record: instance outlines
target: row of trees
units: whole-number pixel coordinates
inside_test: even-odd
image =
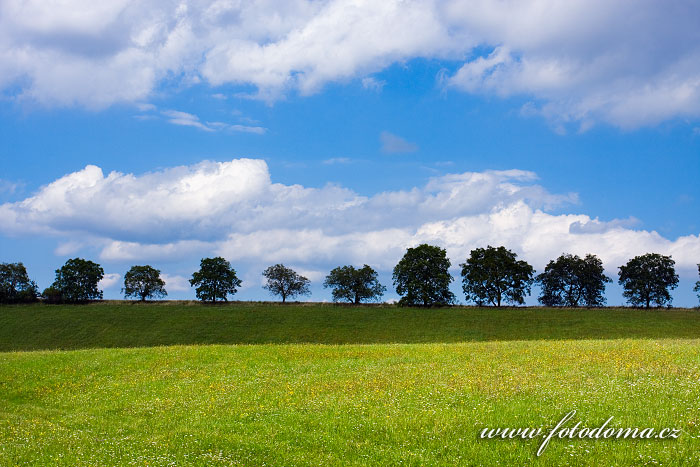
[[[499,307],[504,303],[522,305],[534,282],[542,288],[538,301],[545,306],[596,307],[605,305],[605,285],[613,281],[604,272],[602,261],[594,255],[580,256],[565,254],[549,262],[541,274],[536,275],[533,267],[506,248],[489,246],[472,250],[465,262],[461,264],[462,288],[468,302]],[[427,306],[453,304],[456,298],[448,288],[453,279],[449,271],[451,264],[443,248],[426,244],[409,249],[393,270],[393,284],[401,298],[398,304]],[[619,268],[619,282],[623,287],[623,295],[632,306],[670,305],[672,299],[670,292],[679,284],[672,257],[651,253],[633,258]],[[41,294],[48,303],[68,302],[74,303],[103,298],[99,283],[105,275],[102,266],[91,261],[75,257],[69,260],[58,270],[53,284]],[[332,290],[333,301],[357,303],[380,300],[387,288],[379,282],[377,272],[368,265],[358,268],[348,265],[332,269],[322,285]],[[202,259],[190,282],[199,300],[214,302],[235,294],[242,283],[230,263],[221,257]],[[17,303],[35,301],[39,296],[37,286],[29,277],[23,263],[2,263],[0,267],[0,303]],[[284,302],[289,298],[310,294],[310,280],[280,263],[267,268],[262,274],[265,279],[264,288]],[[131,267],[124,277],[123,295],[143,300],[168,296],[159,270],[148,265]],[[694,288],[700,298],[700,280]]]
[[[538,283],[542,289],[537,301],[546,306],[597,307],[605,305],[605,284],[613,281],[604,274],[602,262],[597,256],[589,254],[582,258],[576,255],[564,254],[548,263],[543,272],[536,276],[533,267],[526,262],[518,259],[516,254],[502,246],[498,247],[489,246],[472,250],[469,257],[461,266],[463,289],[467,301],[482,305],[501,306],[503,302],[518,305],[523,304],[526,295],[530,295],[532,283]],[[451,264],[444,249],[426,244],[414,248],[409,248],[405,256],[395,268],[393,278],[398,292],[402,297],[400,303],[411,305],[449,304],[454,302],[454,296],[448,288],[453,279],[448,270]],[[623,286],[623,295],[632,306],[661,306],[672,303],[670,292],[678,286],[678,278],[671,257],[652,253],[631,258],[626,265],[620,266],[618,283]],[[700,294],[700,280],[693,289]]]

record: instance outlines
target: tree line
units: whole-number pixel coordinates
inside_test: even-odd
[[[536,275],[533,267],[506,248],[489,246],[472,250],[461,267],[462,287],[466,300],[480,306],[522,305],[536,282],[541,290],[538,300],[543,306],[600,307],[605,305],[605,286],[613,280],[605,275],[602,262],[597,256],[589,254],[582,258],[577,255],[564,254],[549,262],[542,273]],[[104,270],[99,264],[80,258],[72,258],[55,271],[55,282],[40,294],[36,283],[30,279],[23,263],[0,263],[0,303],[27,303],[42,299],[47,303],[80,303],[103,298],[99,283],[104,278]],[[451,264],[445,249],[432,245],[423,244],[409,249],[393,270],[393,285],[400,296],[399,305],[424,306],[447,305],[455,303],[456,299],[448,287],[454,279],[449,271]],[[654,253],[633,257],[619,269],[618,280],[628,304],[635,307],[670,306],[672,299],[670,292],[679,284],[672,257]],[[358,303],[380,301],[387,288],[379,282],[377,272],[367,264],[359,268],[349,265],[336,267],[326,276],[323,286],[331,289],[334,302]],[[227,301],[242,284],[230,262],[221,257],[202,259],[198,270],[189,281],[198,299],[207,302]],[[126,298],[144,300],[168,296],[159,270],[149,265],[134,265],[125,273],[122,292]],[[282,263],[267,267],[262,273],[266,283],[262,286],[272,295],[280,297],[283,303],[288,299],[310,294],[310,280]],[[700,279],[693,288],[700,299]]]

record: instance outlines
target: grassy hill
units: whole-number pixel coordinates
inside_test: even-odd
[[[0,309],[0,465],[317,465],[700,465],[700,313],[692,310],[670,310],[420,309],[302,305],[235,304],[215,307],[196,304],[139,304],[101,303],[84,306],[19,306]],[[612,416],[611,428],[676,428],[682,430],[678,439],[624,440],[553,439],[542,456],[535,456],[542,439],[479,439],[483,427],[540,427],[547,431],[572,409],[578,411],[573,422],[593,429]]]
[[[0,351],[159,346],[163,345],[301,343],[330,344],[416,343],[446,343],[479,341],[650,338],[700,338],[700,312],[696,309],[662,309],[656,310],[616,309],[473,308],[465,307],[425,309],[388,306],[343,306],[328,304],[278,305],[245,302],[212,306],[195,302],[173,303],[104,302],[80,306],[62,305],[0,306]]]

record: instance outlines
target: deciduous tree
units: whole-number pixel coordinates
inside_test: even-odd
[[[200,270],[194,273],[189,281],[192,287],[196,287],[196,294],[197,298],[203,301],[209,301],[213,303],[219,300],[227,301],[227,297],[236,293],[242,281],[236,277],[236,272],[232,267],[230,263],[222,257],[216,257],[214,258],[203,258],[200,263]]]
[[[165,282],[160,276],[160,270],[154,268],[149,265],[143,266],[133,266],[127,272],[124,277],[124,286],[122,291],[126,297],[139,297],[142,302],[149,298],[157,297],[160,298],[168,295],[165,289]]]
[[[627,264],[619,267],[619,283],[624,289],[623,294],[631,305],[649,307],[653,303],[660,307],[673,301],[669,291],[678,286],[678,276],[675,272],[675,262],[671,257],[653,253],[643,255],[637,256],[629,260]]]
[[[0,263],[0,303],[19,303],[36,301],[38,296],[37,284],[29,279],[26,269],[22,262],[17,263]]]
[[[273,295],[277,295],[281,297],[284,304],[287,298],[292,298],[299,295],[308,295],[311,293],[309,289],[310,280],[305,277],[297,273],[293,270],[281,264],[276,264],[265,269],[262,274],[266,279],[266,284],[262,287],[267,290]]]
[[[605,275],[602,261],[594,255],[589,254],[583,259],[576,255],[564,254],[558,258],[549,262],[543,273],[539,274],[536,279],[541,286],[541,294],[538,299],[544,306],[562,306],[577,307],[583,305],[589,307],[596,307],[605,305],[605,283],[613,281]]]
[[[402,296],[398,305],[420,305],[424,306],[439,305],[445,305],[453,303],[455,299],[454,295],[449,289],[449,284],[453,279],[449,271],[450,263],[445,250],[439,247],[426,244],[422,244],[414,248],[409,248],[403,257],[393,270],[393,283],[398,294]]]
[[[378,282],[377,272],[366,264],[361,268],[357,269],[350,265],[338,267],[334,268],[326,278],[324,282],[324,288],[332,288],[332,296],[334,301],[346,301],[357,304],[363,301],[379,301],[387,288]]]
[[[80,258],[74,258],[68,260],[61,268],[55,271],[56,275],[55,280],[51,288],[59,292],[62,301],[75,303],[98,299],[102,299],[103,295],[102,291],[98,289],[98,284],[104,275],[104,270],[100,265],[91,261]]]
[[[694,291],[698,293],[698,297],[700,300],[700,280],[696,282],[694,289]],[[698,272],[700,276],[700,264],[698,264]]]
[[[487,245],[487,248],[478,248],[471,251],[470,256],[462,266],[463,288],[467,301],[474,301],[480,306],[487,303],[499,307],[503,301],[515,304],[523,304],[525,295],[530,294],[534,270],[527,262],[518,259],[516,254],[502,246],[495,248]]]

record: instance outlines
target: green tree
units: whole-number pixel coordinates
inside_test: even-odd
[[[694,288],[694,291],[698,293],[698,297],[700,300],[700,281],[697,281]],[[698,272],[700,276],[700,264],[698,264]]]
[[[453,278],[449,272],[450,262],[444,249],[426,244],[422,244],[414,248],[409,248],[403,257],[393,270],[393,283],[398,294],[402,296],[398,305],[420,305],[427,306],[452,304],[455,299],[454,294],[449,289],[449,285]]]
[[[285,303],[287,298],[292,298],[299,295],[310,295],[309,285],[310,283],[309,279],[297,273],[293,270],[281,264],[276,264],[265,269],[262,274],[266,279],[266,284],[262,287],[267,290],[273,295],[278,295],[282,298],[282,302]]]
[[[678,276],[675,272],[675,262],[671,257],[653,253],[648,253],[629,260],[627,264],[619,267],[619,284],[623,286],[623,294],[631,305],[649,307],[653,303],[659,306],[673,302],[669,291],[676,288],[678,284]]]
[[[197,298],[203,301],[210,301],[213,303],[220,299],[227,302],[227,296],[235,294],[242,281],[237,278],[235,270],[232,268],[230,263],[220,256],[213,258],[203,258],[200,263],[200,270],[194,273],[189,281],[192,287],[196,287],[196,294]]]
[[[366,264],[361,268],[357,269],[350,265],[338,267],[334,268],[326,278],[324,282],[324,288],[333,288],[332,293],[333,301],[346,301],[357,304],[361,303],[363,300],[372,301],[380,300],[387,288],[379,283],[377,272],[372,268]]]
[[[470,257],[462,265],[463,288],[467,301],[474,301],[480,306],[487,303],[499,307],[503,301],[515,304],[523,304],[525,295],[529,295],[533,281],[534,269],[526,262],[518,259],[516,254],[502,246],[495,248],[487,245],[487,248],[478,248],[470,252]]]
[[[165,289],[165,282],[160,276],[160,270],[154,268],[149,265],[143,266],[132,266],[128,272],[124,275],[124,286],[122,290],[126,298],[131,297],[139,297],[142,302],[149,298],[156,297],[161,298],[168,295]]]
[[[577,307],[581,305],[589,307],[596,307],[603,306],[606,300],[604,296],[605,284],[613,281],[604,274],[604,269],[601,261],[597,256],[589,254],[583,259],[576,255],[564,254],[558,258],[549,262],[543,273],[539,274],[536,279],[541,286],[541,294],[538,299],[544,306],[562,306]]]
[[[59,304],[62,300],[62,296],[61,291],[56,288],[52,285],[44,289],[41,295],[45,303],[52,304]]]
[[[30,280],[25,267],[20,261],[19,263],[0,263],[0,303],[19,303],[36,301],[38,296],[38,291],[36,283]]]
[[[104,275],[104,270],[100,265],[91,261],[80,258],[74,258],[68,260],[61,268],[55,271],[56,275],[55,280],[51,288],[59,292],[62,301],[75,303],[98,299],[102,299],[103,293],[98,288],[98,284]]]

